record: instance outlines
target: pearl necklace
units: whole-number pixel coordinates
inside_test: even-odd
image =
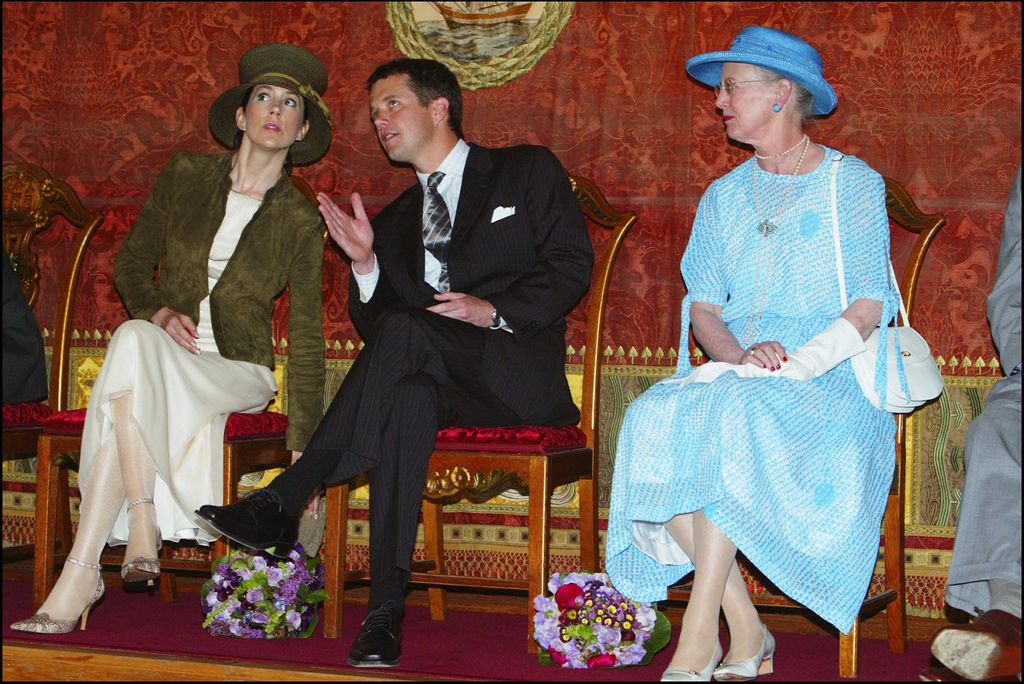
[[[798,175],[810,144],[809,137],[805,134],[802,140],[803,149],[794,170],[790,173],[783,198],[776,211],[774,221],[766,217],[759,222],[755,228],[762,236],[766,238],[778,230],[778,224],[788,205],[792,189],[794,176]],[[752,192],[758,214],[764,215],[760,202],[757,186],[758,169],[753,168]]]
[[[801,145],[808,139],[808,135],[804,134],[800,140],[790,148],[782,152],[771,155],[759,155],[755,150],[754,155],[757,159],[766,160],[784,157]]]

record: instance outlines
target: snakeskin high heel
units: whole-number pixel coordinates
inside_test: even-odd
[[[89,613],[92,608],[104,595],[105,587],[102,577],[100,565],[83,562],[69,556],[65,561],[86,568],[95,570],[97,574],[97,589],[79,618],[67,619],[51,619],[47,613],[37,613],[28,619],[16,622],[11,625],[11,630],[47,634],[63,634],[71,632],[81,619],[81,630],[85,630]]]
[[[160,575],[160,563],[158,558],[154,557],[140,557],[124,562],[121,568],[121,575],[125,584],[133,584],[143,582],[152,587]],[[153,504],[153,499],[148,498],[134,500],[128,503],[127,509],[129,513],[135,506],[146,503]],[[157,553],[162,547],[162,539],[158,526],[156,531],[157,541]]]

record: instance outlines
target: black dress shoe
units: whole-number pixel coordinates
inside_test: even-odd
[[[394,667],[399,664],[402,637],[400,627],[400,619],[394,601],[387,601],[379,607],[369,612],[363,622],[348,655],[347,662],[354,667]]]
[[[194,512],[218,531],[237,543],[249,548],[266,550],[274,556],[286,558],[293,547],[296,536],[296,520],[287,515],[282,508],[280,496],[273,490],[264,488],[253,491],[240,502],[225,506],[205,505]]]

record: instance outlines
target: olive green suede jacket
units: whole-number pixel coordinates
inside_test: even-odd
[[[235,251],[212,293],[208,288],[207,263],[213,240],[223,219],[231,182],[229,175],[232,154],[204,154],[180,152],[163,169],[115,259],[114,282],[132,318],[149,320],[163,306],[198,319],[200,301],[210,294],[212,325],[218,349],[224,357],[274,368],[272,321],[275,299],[288,286],[290,306],[288,320],[289,356],[287,378],[289,427],[286,440],[289,449],[302,451],[323,415],[324,347],[321,284],[325,230],[319,213],[285,175],[265,194],[262,204],[243,231]]]

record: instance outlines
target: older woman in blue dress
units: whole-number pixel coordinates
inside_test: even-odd
[[[620,435],[611,498],[605,565],[615,585],[636,601],[664,600],[667,588],[694,570],[693,589],[665,680],[751,679],[772,672],[775,643],[752,604],[735,559],[738,549],[779,588],[843,631],[849,631],[868,587],[876,557],[879,527],[893,468],[894,419],[864,398],[848,359],[864,349],[864,338],[897,310],[897,295],[888,282],[889,235],[883,178],[859,159],[843,155],[811,140],[803,128],[807,117],[828,114],[838,103],[816,50],[797,36],[763,26],[742,29],[728,51],[701,54],[686,62],[688,74],[714,89],[728,138],[753,148],[754,156],[711,184],[701,200],[680,268],[688,291],[683,303],[679,369],[674,377],[656,384],[629,406]],[[831,167],[838,161],[838,214],[850,306],[842,308],[832,234]],[[714,362],[691,370],[686,348],[691,321],[696,340]],[[723,661],[718,625],[720,608],[730,631],[730,649]]]

